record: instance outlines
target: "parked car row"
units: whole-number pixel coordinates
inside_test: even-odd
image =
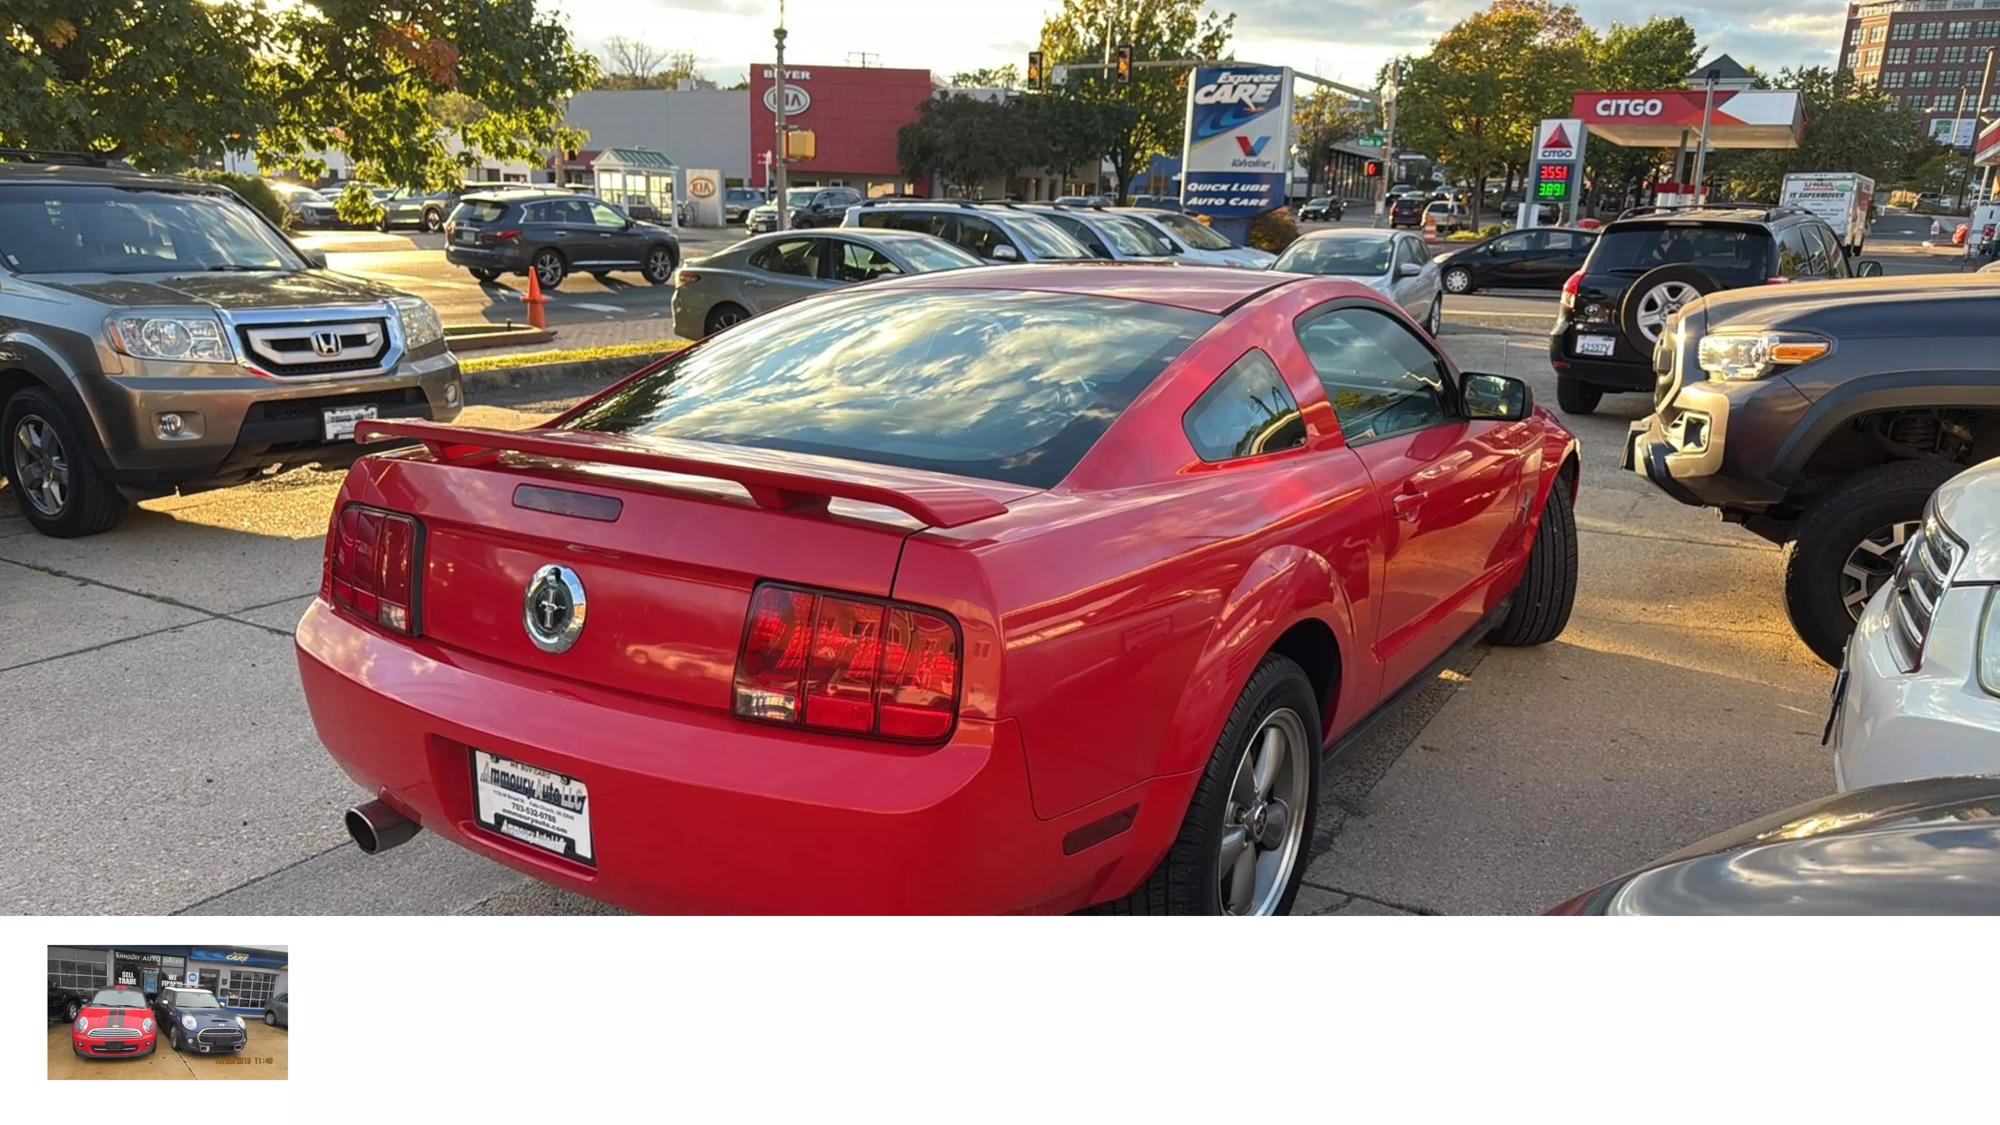
[[[86,991],[50,988],[50,1015],[70,1022],[73,1053],[92,1058],[151,1056],[163,1036],[172,1050],[201,1054],[237,1054],[247,1046],[249,1039],[245,1019],[227,1011],[213,993],[205,989],[168,985],[151,996],[132,986],[115,986]],[[265,1012],[265,1022],[276,1025],[289,997],[278,997]]]

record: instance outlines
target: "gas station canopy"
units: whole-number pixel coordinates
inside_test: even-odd
[[[1623,146],[1673,149],[1700,136],[1707,93],[1703,88],[1653,91],[1580,91],[1574,94],[1572,116],[1583,121],[1592,136]],[[1803,124],[1800,92],[1788,90],[1715,90],[1708,134],[1709,148],[1798,148]]]
[[[1974,146],[1974,164],[1981,167],[2000,166],[2000,121],[1996,121],[1979,133]]]

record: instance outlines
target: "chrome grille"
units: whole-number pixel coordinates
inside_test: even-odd
[[[1927,513],[1918,531],[1906,543],[1891,581],[1889,603],[1891,642],[1903,671],[1912,672],[1918,670],[1935,608],[1963,554],[1963,548],[1943,526],[1934,513]]]
[[[198,1040],[206,1042],[234,1042],[241,1038],[243,1033],[239,1028],[209,1027],[199,1031],[197,1036]]]
[[[376,370],[388,349],[387,327],[384,320],[351,320],[347,321],[240,326],[238,330],[247,351],[257,365],[277,376],[305,376]]]
[[[107,1027],[94,1029],[88,1031],[88,1038],[95,1039],[134,1039],[141,1038],[143,1033],[140,1029],[132,1027]]]

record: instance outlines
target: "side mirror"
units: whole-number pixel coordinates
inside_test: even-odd
[[[628,216],[624,221],[622,229],[629,231],[635,225],[635,221]]]
[[[1399,277],[1406,278],[1418,276],[1422,271],[1422,267],[1416,263],[1405,262],[1400,265],[1397,272]]]
[[[328,260],[325,252],[315,251],[307,251],[301,250],[300,253],[307,263],[309,269],[324,270],[328,268]],[[1876,271],[1879,272],[1879,264]]]
[[[1853,273],[1855,277],[1876,277],[1884,274],[1882,265],[1878,260],[1870,259],[1861,259],[1854,264]]]
[[[1469,419],[1513,421],[1527,418],[1534,409],[1532,391],[1524,381],[1513,377],[1486,373],[1468,372],[1463,375],[1462,396],[1466,414]]]
[[[994,247],[992,251],[992,258],[997,261],[1013,262],[1021,260],[1019,253],[1012,245],[1001,244]]]

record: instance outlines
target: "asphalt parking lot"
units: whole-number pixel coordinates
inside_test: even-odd
[[[0,798],[0,905],[32,914],[597,913],[606,907],[541,885],[426,836],[380,857],[362,857],[341,828],[341,810],[364,798],[319,748],[299,692],[289,633],[316,587],[335,474],[300,472],[238,488],[146,503],[110,534],[64,542],[33,534],[0,488],[0,667],[0,769],[14,781]],[[1542,649],[1473,649],[1329,769],[1326,804],[1299,909],[1312,912],[1509,913],[1539,911],[1624,870],[1726,827],[1833,789],[1830,759],[1818,744],[1833,675],[1794,638],[1781,606],[1778,549],[1667,497],[1617,465],[1625,424],[1650,409],[1645,395],[1609,396],[1596,416],[1566,419],[1583,441],[1580,595],[1567,633]],[[1555,400],[1544,340],[1550,293],[1449,297],[1443,343],[1462,367],[1524,376],[1544,404]],[[589,390],[579,386],[475,401],[464,422],[523,426]],[[1890,272],[1939,267],[1908,247]]]
[[[114,1059],[84,1058],[74,1051],[69,1024],[57,1024],[48,1029],[48,1079],[53,1080],[285,1080],[288,1076],[288,1029],[247,1020],[248,1043],[242,1051],[228,1055],[203,1055],[186,1051],[174,1051],[161,1037],[150,1056]]]

